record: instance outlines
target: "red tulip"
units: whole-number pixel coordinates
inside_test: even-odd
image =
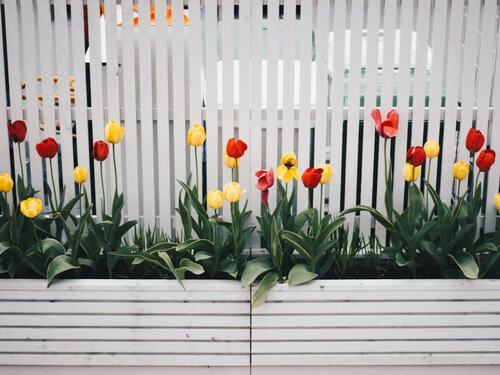
[[[25,139],[27,131],[26,123],[22,120],[17,120],[12,123],[8,122],[7,124],[8,132],[10,138],[13,142],[18,143],[23,142]]]
[[[273,186],[274,182],[274,173],[272,167],[267,171],[262,169],[256,172],[257,182],[256,186],[261,192],[261,203],[265,205],[268,201],[269,192],[269,188]]]
[[[54,138],[50,137],[49,137],[44,140],[36,145],[36,149],[39,155],[43,158],[52,158],[56,156],[58,151],[58,144]]]
[[[466,139],[466,147],[471,153],[475,153],[479,151],[482,147],[484,145],[485,139],[485,138],[481,131],[474,128],[471,128],[468,133]]]
[[[482,150],[476,160],[476,164],[481,172],[485,172],[489,171],[491,167],[495,162],[496,154],[494,150],[489,149],[487,150]]]
[[[323,169],[321,168],[315,168],[311,167],[306,169],[302,175],[302,181],[305,187],[310,189],[314,188],[320,183],[323,171]]]
[[[108,144],[102,141],[96,141],[93,146],[93,152],[92,154],[94,159],[101,162],[107,159],[109,151],[109,147]]]
[[[421,165],[425,162],[426,158],[426,153],[423,147],[419,146],[415,146],[414,148],[413,146],[408,149],[407,153],[406,162],[409,163],[415,167],[417,167]]]
[[[376,107],[371,114],[373,119],[375,123],[376,130],[379,135],[385,138],[392,138],[396,136],[398,132],[399,116],[398,112],[394,109],[388,112],[386,119],[382,120],[380,110]]]
[[[243,156],[244,152],[248,149],[246,143],[239,139],[231,138],[230,138],[227,143],[226,150],[227,155],[230,157],[237,159]]]

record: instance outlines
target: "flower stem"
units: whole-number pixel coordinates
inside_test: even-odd
[[[200,196],[200,192],[201,190],[199,185],[199,181],[198,158],[197,147],[194,148],[195,157],[195,161],[196,179],[196,184],[198,197]]]
[[[112,148],[113,150],[113,161],[114,169],[115,187],[115,192],[118,193],[118,180],[117,173],[116,158],[115,149],[115,145],[114,143]],[[102,175],[101,173],[101,177],[102,179]]]
[[[427,173],[427,182],[430,183],[430,173],[431,169],[432,159],[429,159],[429,163]],[[427,186],[426,188],[426,211],[428,211],[429,194],[429,190]]]
[[[20,162],[21,172],[21,176],[23,180],[23,183],[25,183],[24,176],[24,169],[23,162],[21,156],[21,149],[20,142],[17,143],[18,148],[19,164]]]
[[[459,200],[460,196],[460,192],[461,182],[460,180],[458,182],[458,186],[457,197]]]
[[[53,169],[52,158],[50,158],[50,169],[52,186],[53,190],[56,209],[57,211],[59,208],[58,200],[57,198],[56,187],[54,178]]]
[[[388,178],[388,171],[387,154],[387,138],[384,138],[384,162],[385,178],[386,186],[387,188]]]
[[[324,213],[323,210],[323,202],[324,204],[323,197],[323,184],[320,184],[320,211],[319,216],[321,219]]]
[[[103,210],[102,215],[104,217],[106,210],[106,204],[105,199],[106,201],[105,194],[105,189],[103,176],[102,161],[100,163],[100,177],[101,181],[102,197],[103,202],[102,209]]]

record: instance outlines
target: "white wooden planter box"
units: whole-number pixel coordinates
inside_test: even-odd
[[[159,280],[82,280],[58,281],[48,289],[44,280],[0,280],[0,374],[227,374],[250,374],[250,366],[252,374],[332,374],[500,374],[500,280],[322,280],[303,286],[291,288],[282,284],[275,287],[264,306],[250,309],[250,290],[241,288],[238,282],[211,280],[187,280],[184,291],[175,281]]]

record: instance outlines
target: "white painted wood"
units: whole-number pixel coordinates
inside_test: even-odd
[[[494,366],[474,366],[472,370],[472,366],[442,365],[416,365],[410,366],[406,365],[396,366],[387,366],[383,364],[371,366],[336,364],[331,366],[307,366],[308,371],[317,375],[326,375],[331,374],[333,370],[336,375],[399,375],[403,373],[409,375],[417,375],[438,373],[441,375],[467,375],[472,371],[478,375],[489,375],[496,374],[497,368]],[[291,375],[299,374],[303,371],[303,367],[295,367],[287,364],[278,367],[264,366],[255,367],[251,370],[253,375],[267,375],[271,374],[278,375]]]
[[[332,114],[330,144],[330,161],[337,172],[337,176],[331,180],[329,196],[329,213],[335,215],[340,211],[341,204],[340,199],[342,180],[341,182],[340,173],[342,158],[343,118],[342,112],[344,97],[344,77],[345,41],[346,9],[346,0],[336,0],[333,11],[334,13],[333,27],[334,33],[333,56],[333,66],[332,81],[336,83],[332,87]]]
[[[127,214],[129,218],[139,218],[139,182],[137,178],[139,174],[139,164],[137,134],[137,123],[136,102],[137,98],[136,89],[135,56],[133,20],[132,0],[124,0],[121,7],[122,11],[122,58],[121,63],[123,67],[123,88],[124,116],[126,132],[125,141],[126,154],[122,164],[127,165],[125,189],[127,200]]]
[[[79,375],[100,375],[104,373],[111,375],[118,375],[139,372],[144,375],[215,375],[250,374],[250,369],[246,367],[227,366],[221,367],[203,367],[199,366],[188,367],[168,366],[168,364],[163,366],[150,366],[146,364],[143,366],[132,365],[128,366],[118,366],[114,367],[108,366],[85,366],[76,367],[71,364],[67,366],[3,366],[3,369],[6,373],[20,375],[28,375],[49,373],[52,375],[58,375],[76,372],[77,370]],[[479,375],[485,374],[483,371]]]
[[[363,142],[361,184],[360,204],[372,205],[373,179],[377,177],[374,173],[373,160],[379,157],[374,152],[376,132],[371,117],[371,111],[377,106],[377,74],[378,67],[375,63],[378,59],[380,53],[379,48],[380,20],[380,0],[374,0],[367,3],[367,14],[371,14],[367,19],[367,50],[365,66],[365,84],[366,88],[364,92],[363,131]],[[360,213],[360,231],[365,234],[369,234],[371,229],[373,220],[369,214],[365,213]]]
[[[5,71],[4,69],[0,71],[0,123],[7,124],[7,96]],[[9,139],[8,132],[5,126],[4,129],[0,131],[0,148],[6,152],[6,150],[9,150]],[[9,173],[10,175],[11,169],[10,162],[10,158],[6,157],[2,157],[0,160],[0,167],[1,173]],[[4,25],[3,18],[0,17],[0,49],[3,51],[6,47],[3,41],[4,33]],[[6,66],[6,62],[2,53],[0,56],[0,66]],[[12,203],[12,196],[10,193],[7,199],[9,203]],[[15,176],[11,176],[15,180]]]
[[[303,170],[309,166],[310,155],[311,129],[311,82],[314,78],[311,74],[312,46],[313,24],[313,6],[312,2],[304,2],[301,4],[300,25],[300,31],[298,37],[300,41],[300,77],[299,88],[300,92],[298,141],[297,143],[298,151],[297,153],[299,170]],[[328,56],[327,38],[324,38],[323,48],[317,48],[317,73],[320,69],[321,64],[326,75]],[[297,211],[301,211],[307,208],[307,190],[299,188],[297,196]],[[322,98],[326,102],[327,98],[326,89],[324,89],[323,96],[318,95],[315,97]],[[318,62],[320,52],[323,57],[320,64]],[[329,2],[322,2],[317,5],[325,4],[329,6]],[[323,123],[326,128],[326,113]],[[329,12],[320,19],[328,17]],[[325,32],[329,29],[325,24]],[[326,76],[324,81],[326,86],[327,81]],[[317,129],[318,120],[315,127]],[[326,109],[326,105],[324,107],[318,106]],[[321,36],[318,32],[316,35]]]
[[[296,17],[296,0],[284,0],[283,9],[283,40],[282,44],[283,48],[283,110],[282,143],[282,149],[292,150],[295,151],[294,144],[294,99],[296,87],[294,74],[295,66],[294,62],[295,50],[295,29],[297,24]]]
[[[173,190],[173,184],[170,165],[171,159],[170,125],[169,108],[169,65],[167,39],[167,20],[162,17],[155,18],[155,50],[156,82],[156,106],[158,115],[157,122],[157,137],[156,141],[158,153],[157,159],[158,171],[157,177],[158,185],[158,201],[159,223],[160,227],[167,233],[172,233],[171,193]],[[158,0],[155,3],[157,14],[166,14],[167,10],[167,5],[164,1]],[[195,116],[195,111],[192,112],[191,117]]]

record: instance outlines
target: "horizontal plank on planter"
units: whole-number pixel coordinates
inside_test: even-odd
[[[95,365],[102,366],[249,366],[250,352],[250,291],[242,289],[238,282],[212,280],[186,281],[184,290],[175,280],[74,280],[59,281],[47,289],[45,280],[0,280],[0,365],[67,366]]]
[[[500,365],[500,281],[493,280],[319,280],[303,286],[291,287],[284,284],[278,285],[269,293],[266,304],[252,309],[252,363],[256,366],[290,366],[297,365],[320,366],[347,365],[417,365],[485,364]]]

